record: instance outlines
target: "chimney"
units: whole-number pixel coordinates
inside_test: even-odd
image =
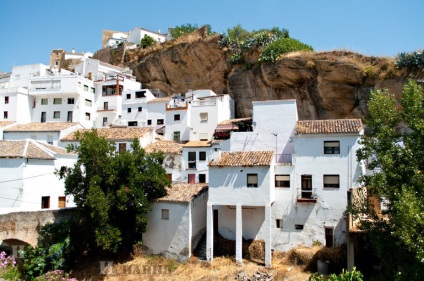
[[[70,52],[75,53],[75,48],[72,48],[72,51]]]

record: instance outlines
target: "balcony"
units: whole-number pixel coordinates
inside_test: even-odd
[[[292,154],[276,154],[275,157],[275,162],[280,164],[287,165],[292,165]]]
[[[188,169],[196,169],[196,161],[194,160],[190,160],[192,161],[188,161]]]
[[[172,102],[172,100],[170,103],[166,105],[166,109],[167,111],[178,110],[184,110],[188,109],[188,103],[184,101],[176,101]]]
[[[309,189],[304,188],[300,188],[298,189],[297,202],[314,203],[318,202],[317,201],[316,188],[307,188]]]
[[[108,105],[110,106],[103,106],[97,107],[97,111],[99,112],[110,111],[115,111],[117,110],[117,106],[112,106]]]
[[[216,104],[216,99],[212,99],[208,100],[201,100],[191,101],[191,105],[194,106],[215,106]]]

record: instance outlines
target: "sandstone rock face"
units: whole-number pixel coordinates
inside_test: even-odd
[[[219,35],[207,36],[204,29],[198,32],[159,47],[157,51],[149,52],[139,50],[128,54],[131,60],[125,63],[132,68],[139,81],[151,88],[158,88],[169,94],[184,93],[191,89],[211,89],[218,94],[230,94],[236,102],[236,117],[247,117],[252,115],[252,101],[280,99],[297,99],[299,119],[323,119],[361,117],[367,114],[366,104],[369,97],[370,90],[374,89],[387,88],[399,96],[407,76],[394,69],[392,60],[386,58],[368,57],[349,52],[339,51],[316,53],[300,53],[290,54],[273,63],[257,63],[249,59],[250,64],[233,66],[229,61],[231,53],[219,44]],[[257,52],[252,51],[251,58],[257,57]]]

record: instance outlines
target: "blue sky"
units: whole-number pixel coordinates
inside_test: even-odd
[[[411,51],[424,48],[424,15],[424,1],[418,0],[401,1],[391,0],[359,0],[355,1],[331,0],[299,0],[295,1],[277,0],[263,0],[259,1],[243,0],[216,0],[212,1],[178,0],[159,0],[147,1],[137,0],[115,1],[105,0],[101,1],[79,0],[68,1],[40,0],[0,0],[0,23],[3,39],[0,45],[0,71],[10,71],[14,65],[41,63],[48,64],[50,51],[59,48],[69,51],[74,48],[78,51],[95,51],[101,48],[101,35],[103,29],[127,31],[135,27],[141,27],[156,31],[160,29],[164,34],[171,27],[187,23],[210,24],[213,30],[220,33],[238,24],[249,30],[274,27],[287,28],[290,32],[290,36],[313,46],[316,51],[339,49],[349,49],[366,55],[383,56],[394,56],[400,52]]]

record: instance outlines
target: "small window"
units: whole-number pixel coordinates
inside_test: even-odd
[[[85,99],[85,104],[86,106],[90,106],[91,108],[92,104],[92,101],[88,99]]]
[[[175,114],[174,117],[174,121],[180,121],[180,114]]]
[[[55,66],[58,66],[59,62],[57,60],[55,63]]]
[[[62,98],[54,98],[53,103],[54,104],[62,104]]]
[[[41,105],[47,105],[48,103],[48,99],[46,98],[42,98],[41,101]]]
[[[127,150],[127,146],[126,143],[119,143],[119,153],[123,153]]]
[[[180,131],[174,131],[173,134],[173,139],[175,142],[179,142],[180,140]]]
[[[324,154],[340,154],[340,142],[338,141],[324,141]]]
[[[208,139],[208,134],[206,133],[200,133],[199,136],[199,140],[202,141],[207,141]]]
[[[258,175],[256,174],[247,174],[247,187],[258,187]]]
[[[131,108],[127,108],[127,113],[131,113]]]
[[[126,99],[131,99],[131,94],[126,94]]]
[[[41,199],[41,207],[42,209],[46,209],[50,208],[50,196],[43,196]]]
[[[107,117],[103,117],[103,121],[102,119],[103,122],[102,123],[103,127],[107,126],[108,120],[108,118]]]
[[[90,91],[91,93],[95,93],[95,88],[91,87]]]
[[[84,91],[88,91],[88,86],[86,85],[84,85]]]
[[[142,112],[142,107],[138,107],[138,112]]]
[[[5,98],[5,104],[9,104],[9,96],[5,96],[4,100]]]
[[[207,112],[205,113],[200,113],[200,121],[203,122],[207,122],[208,120],[208,114]]]
[[[276,219],[276,228],[278,228],[282,229],[283,227],[283,220],[281,219]]]
[[[325,188],[338,188],[340,187],[339,180],[339,175],[324,175],[323,178],[323,184]]]
[[[8,111],[4,111],[4,119],[8,119]]]
[[[60,117],[60,111],[54,111],[53,118],[55,119],[59,119]]]
[[[58,207],[61,208],[65,208],[66,206],[66,197],[64,196],[59,196],[58,199]]]
[[[206,174],[199,174],[199,183],[206,183]]]
[[[104,110],[109,110],[108,106],[108,102],[104,102]]]
[[[164,120],[162,119],[157,119],[157,125],[163,125],[164,124]]]
[[[188,168],[191,169],[196,169],[196,152],[188,152]]]
[[[137,91],[139,92],[135,92],[136,99],[137,98],[143,98],[147,96],[145,96],[146,92],[147,91]]]
[[[290,175],[275,175],[275,187],[290,188]]]
[[[68,104],[74,104],[75,100],[74,102],[74,98],[68,98]]]
[[[138,126],[138,121],[129,121],[128,124],[129,127],[136,126]]]
[[[161,212],[161,216],[162,220],[169,220],[169,209],[162,209]]]
[[[205,151],[201,151],[200,153],[199,151],[199,161],[206,161],[206,152]]]
[[[73,112],[72,111],[68,111],[67,114],[67,122],[72,122],[73,120]]]
[[[147,125],[152,125],[152,120],[147,120]]]
[[[91,114],[86,112],[85,115],[85,120],[91,120]]]
[[[304,225],[299,224],[295,224],[295,229],[298,230],[303,230],[304,226]]]
[[[325,230],[325,239],[326,243],[325,246],[328,247],[333,247],[334,235],[334,231],[332,227],[326,227]]]

